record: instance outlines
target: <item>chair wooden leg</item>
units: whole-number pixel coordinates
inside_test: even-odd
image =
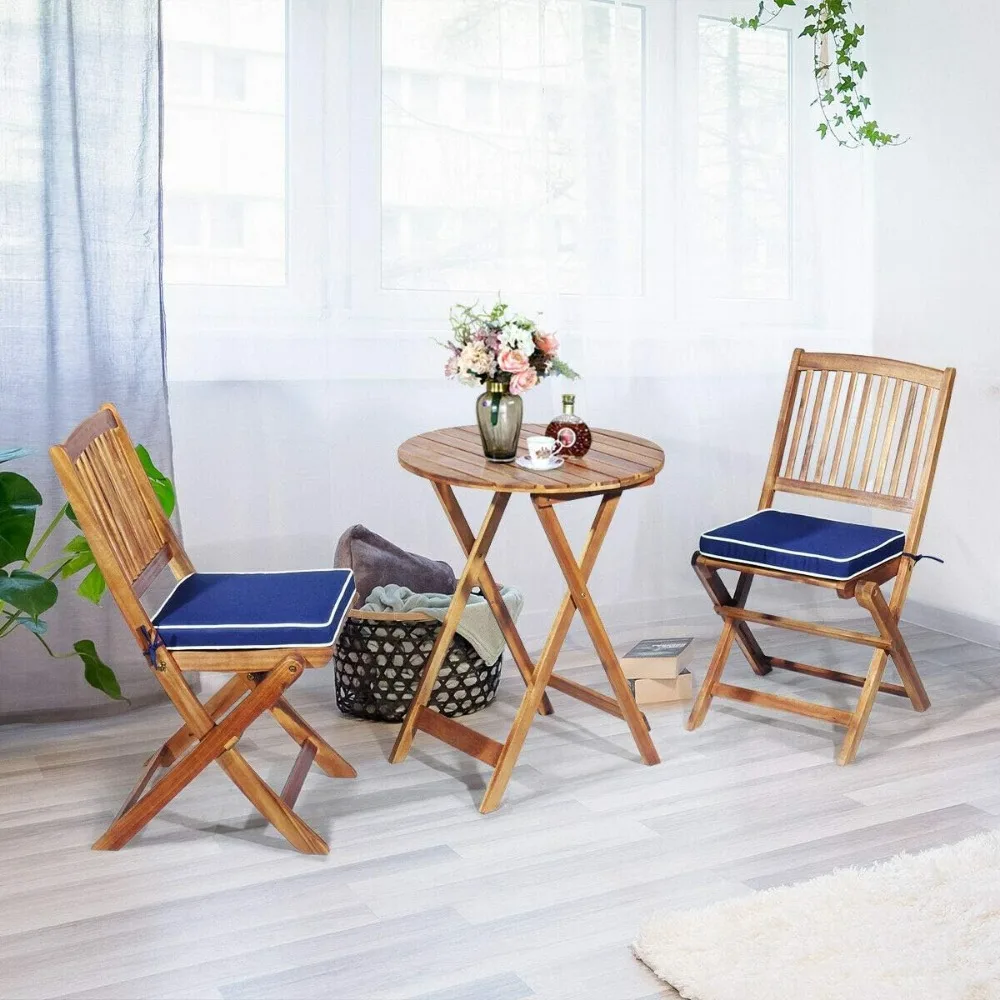
[[[353,766],[319,735],[313,727],[303,719],[284,697],[280,697],[269,710],[275,720],[301,748],[310,743],[315,749],[315,764],[330,777],[339,778],[356,778],[357,773]],[[239,679],[244,686],[252,689],[260,683],[255,674],[243,674]]]
[[[694,702],[685,727],[691,732],[703,723],[712,700],[715,688],[720,680],[736,634],[735,623],[731,620],[726,620],[706,672],[705,677]]]
[[[698,561],[700,555],[696,552],[692,558],[692,565],[698,577],[713,603],[717,613],[720,607],[745,607],[754,578],[751,573],[740,573],[734,594],[730,594],[716,568],[702,565]],[[769,656],[763,651],[746,622],[737,622],[735,626],[735,638],[754,672],[759,676],[766,676],[772,669]]]
[[[903,637],[899,629],[897,620],[884,598],[878,585],[873,582],[866,582],[859,587],[856,596],[857,601],[870,612],[874,621],[882,636],[890,641],[891,645],[889,652],[897,669],[902,683],[916,712],[924,712],[930,705],[930,701]]]
[[[280,795],[281,800],[292,809],[301,791],[306,777],[316,756],[316,746],[307,740],[302,746],[290,772]]]
[[[212,719],[216,721],[228,711],[247,691],[240,677],[236,676],[228,680],[204,705],[205,710]],[[164,745],[164,767],[177,759],[197,738],[189,726],[183,726]]]
[[[300,746],[312,745],[315,750],[315,764],[330,777],[348,779],[357,777],[356,769],[313,729],[292,707],[283,697],[270,710],[275,719]]]
[[[873,654],[866,680],[856,709],[849,724],[837,758],[837,762],[840,766],[849,764],[854,760],[872,709],[876,699],[888,657],[887,650],[876,650]]]
[[[117,850],[130,840],[185,787],[210,764],[233,747],[247,727],[276,701],[287,687],[301,676],[304,666],[299,658],[289,656],[268,673],[267,677],[217,724],[212,725],[196,745],[170,767],[155,785],[112,822],[105,834],[93,845],[96,850]]]
[[[169,767],[170,761],[168,757],[168,743],[166,743],[145,762],[143,769],[137,782],[129,796],[121,807],[115,818],[117,820],[134,805],[142,795],[149,783],[160,768]]]
[[[433,687],[468,601],[469,596],[482,567],[510,498],[510,493],[497,493],[493,495],[479,533],[474,542],[463,570],[447,613],[437,636],[429,659],[425,667],[419,684],[389,757],[390,763],[398,763],[405,759],[412,745],[420,712],[429,702]]]
[[[243,756],[234,750],[229,750],[218,757],[219,765],[261,814],[295,847],[303,853],[324,855],[329,853],[328,845],[312,828],[296,815],[289,805],[256,773]]]

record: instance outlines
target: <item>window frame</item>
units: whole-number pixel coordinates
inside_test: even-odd
[[[165,296],[172,322],[171,333],[194,335],[207,325],[217,331],[238,324],[240,334],[270,328],[277,321],[316,319],[321,314],[326,295],[324,287],[327,255],[327,236],[321,210],[326,203],[327,186],[324,180],[322,129],[315,129],[314,101],[317,81],[323,81],[326,52],[322,3],[312,0],[285,0],[285,283],[271,285],[165,282]]]
[[[704,322],[727,325],[811,325],[816,322],[816,298],[809,290],[815,287],[809,279],[814,273],[812,230],[802,197],[811,168],[803,142],[797,137],[810,130],[808,88],[812,85],[811,62],[803,57],[794,24],[788,22],[795,14],[794,10],[778,25],[767,30],[784,30],[788,35],[789,120],[788,125],[789,173],[788,193],[789,293],[787,298],[710,297],[693,291],[702,283],[695,279],[696,255],[687,251],[682,234],[696,227],[695,198],[684,200],[684,192],[697,189],[698,154],[696,136],[698,127],[699,107],[697,98],[678,107],[678,131],[681,135],[678,184],[676,188],[678,225],[678,280],[677,315],[680,322]],[[732,20],[733,0],[680,0],[678,7],[677,77],[697,82],[699,78],[699,24],[703,17],[721,22]],[[803,73],[803,64],[809,62],[807,79]]]
[[[353,90],[349,146],[353,163],[349,273],[351,318],[364,326],[398,328],[401,323],[440,319],[456,301],[494,301],[497,288],[472,288],[464,290],[415,290],[382,288],[381,279],[381,40],[382,0],[367,0],[354,4],[351,28],[351,81]],[[650,259],[673,263],[672,223],[661,229],[648,224],[648,211],[644,213],[641,295],[586,295],[571,293],[501,290],[505,297],[516,301],[519,312],[540,312],[568,317],[587,316],[593,322],[611,322],[625,313],[650,319],[661,311],[662,305],[647,304]],[[667,60],[650,58],[650,21],[656,25],[656,36],[670,49],[673,43],[671,4],[656,0],[627,0],[629,5],[644,9],[643,65],[643,204],[648,208],[650,201],[668,203],[663,193],[670,185],[651,191],[649,176],[673,176],[673,158],[668,128],[659,143],[649,142],[649,95],[654,85],[673,101],[674,79]],[[616,0],[593,0],[614,6]]]

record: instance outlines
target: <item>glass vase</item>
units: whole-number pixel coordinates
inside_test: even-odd
[[[487,382],[485,392],[476,400],[476,415],[485,457],[491,462],[512,462],[516,456],[523,414],[523,403],[519,396],[508,393],[501,382]]]

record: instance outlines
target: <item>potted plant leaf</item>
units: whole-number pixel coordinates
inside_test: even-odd
[[[76,588],[78,595],[98,605],[107,587],[85,537],[79,533],[73,536],[54,560],[38,566],[43,549],[64,518],[79,528],[70,504],[63,504],[43,531],[35,539],[36,519],[44,499],[30,480],[16,472],[0,468],[0,640],[21,627],[34,636],[54,659],[77,657],[82,661],[86,682],[113,699],[124,700],[119,683],[112,669],[102,661],[92,640],[80,639],[74,642],[72,652],[61,653],[54,650],[47,640],[48,625],[44,617],[56,604],[60,595],[58,583],[83,574]],[[176,501],[173,484],[153,463],[146,449],[140,445],[135,450],[167,517],[172,514]],[[0,450],[0,466],[28,455],[27,448]]]
[[[816,0],[804,3],[800,0],[757,0],[756,13],[750,16],[733,16],[730,21],[738,27],[755,31],[766,27],[780,16],[784,9],[802,6],[804,23],[799,36],[811,39],[813,50],[813,73],[817,95],[811,104],[819,109],[821,120],[816,129],[822,138],[832,137],[841,147],[854,148],[867,145],[877,148],[899,145],[906,141],[899,134],[886,131],[871,115],[871,100],[861,90],[868,67],[859,52],[865,33],[865,25],[855,21],[852,0]]]

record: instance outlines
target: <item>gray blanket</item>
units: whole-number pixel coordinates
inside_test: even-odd
[[[487,664],[493,664],[501,655],[505,646],[505,640],[493,613],[484,597],[472,594],[456,631],[467,640]],[[437,593],[415,593],[408,588],[393,584],[373,588],[361,610],[381,612],[391,611],[400,612],[421,611],[443,622],[452,598],[450,594]],[[512,618],[516,623],[523,606],[523,595],[516,589],[509,587],[501,587],[501,595]]]

